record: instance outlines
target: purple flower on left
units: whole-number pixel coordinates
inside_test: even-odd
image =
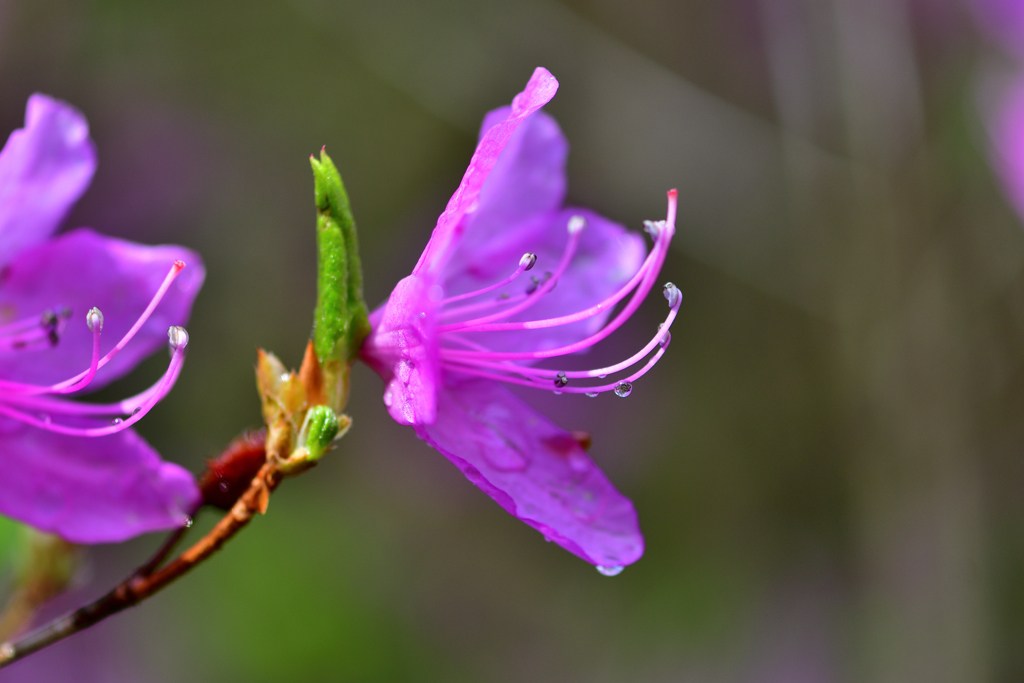
[[[53,237],[54,232],[89,184],[96,168],[96,154],[84,116],[68,105],[38,93],[28,100],[24,128],[12,132],[0,154],[0,473],[0,513],[78,543],[118,542],[142,533],[181,526],[198,503],[200,494],[191,473],[166,461],[130,427],[170,391],[183,365],[188,336],[183,327],[206,273],[198,254],[174,245],[148,246],[102,236],[84,227]],[[109,405],[69,401],[67,395],[97,388],[125,374],[168,341],[172,356],[166,372],[153,386],[139,394]]]

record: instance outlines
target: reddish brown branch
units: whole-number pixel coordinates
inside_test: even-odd
[[[166,554],[163,546],[155,558],[135,572],[111,591],[94,602],[55,620],[17,641],[0,644],[0,668],[89,627],[114,614],[145,600],[191,570],[216,552],[251,520],[254,514],[265,512],[270,494],[281,482],[283,474],[275,462],[267,462],[260,469],[247,489],[228,512],[209,533],[165,566],[157,569],[161,553]]]

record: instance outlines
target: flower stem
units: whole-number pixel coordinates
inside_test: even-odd
[[[255,513],[266,511],[270,493],[280,484],[284,476],[276,462],[266,462],[258,472],[245,492],[210,532],[162,568],[156,569],[160,562],[169,552],[169,545],[180,539],[180,533],[173,534],[152,559],[101,598],[67,615],[60,617],[21,639],[0,644],[0,668],[83,630],[150,597],[210,557],[238,532],[247,525]]]

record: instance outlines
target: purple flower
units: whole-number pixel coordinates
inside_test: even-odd
[[[171,389],[182,367],[188,338],[182,325],[205,276],[199,255],[178,246],[145,246],[102,236],[84,228],[50,237],[92,179],[97,161],[84,116],[65,104],[36,93],[28,100],[25,127],[12,133],[0,154],[0,470],[0,513],[78,543],[116,542],[144,532],[182,525],[200,497],[191,474],[163,460],[131,427]],[[67,400],[69,394],[99,387],[121,376],[169,340],[172,353],[168,371],[147,391],[113,404],[91,404]]]
[[[1014,64],[1008,70],[989,68],[982,82],[981,95],[982,114],[988,127],[990,160],[1000,179],[1006,193],[1020,215],[1024,216],[1024,4],[1016,0],[974,0],[970,3],[979,24],[993,41],[999,43]]]
[[[369,316],[373,330],[362,346],[361,357],[385,379],[384,401],[392,417],[442,453],[503,508],[553,541],[610,574],[637,560],[644,550],[633,504],[613,487],[572,435],[556,426],[501,384],[511,384],[568,394],[631,393],[632,383],[657,362],[669,344],[669,330],[682,297],[675,285],[664,286],[670,313],[654,338],[631,358],[611,366],[578,372],[535,365],[581,352],[609,335],[630,317],[654,285],[674,232],[675,190],[669,193],[668,220],[645,224],[655,243],[648,255],[642,237],[590,211],[564,207],[567,144],[555,120],[537,110],[552,98],[559,84],[549,72],[539,67],[513,104],[486,115],[479,142],[461,184],[449,202],[412,274],[398,283],[386,304]],[[624,308],[609,320],[614,307],[629,296]],[[543,276],[525,275],[536,266]],[[613,382],[605,377],[625,373]]]

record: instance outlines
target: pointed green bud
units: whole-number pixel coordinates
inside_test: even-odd
[[[362,291],[362,274],[356,229],[347,195],[338,170],[323,149],[319,160],[310,156],[315,182],[315,200],[318,211],[317,230],[318,260],[318,296],[314,322],[314,346],[323,368],[329,406],[340,413],[347,401],[349,366],[356,356],[363,339],[371,332]]]
[[[333,410],[326,406],[320,405],[311,408],[307,413],[298,440],[298,448],[306,450],[308,460],[316,461],[326,453],[339,433],[340,427],[338,419]]]

